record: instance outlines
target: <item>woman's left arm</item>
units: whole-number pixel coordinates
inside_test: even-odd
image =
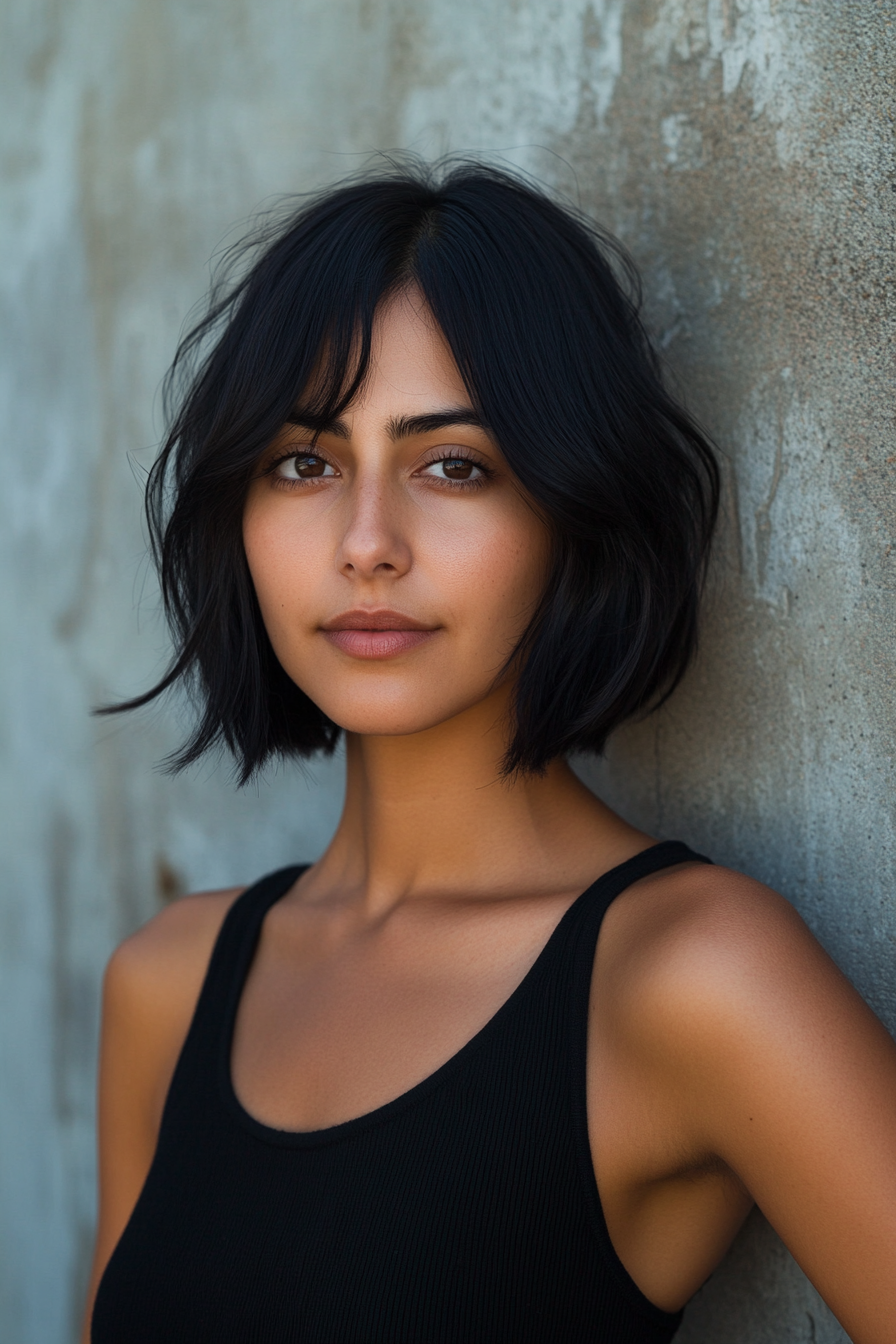
[[[785,899],[750,879],[715,868],[701,871],[691,913],[666,930],[650,981],[653,1003],[640,1006],[650,1016],[657,1066],[694,1119],[696,1145],[726,1162],[743,1183],[856,1344],[892,1344],[896,1337],[896,1044]]]

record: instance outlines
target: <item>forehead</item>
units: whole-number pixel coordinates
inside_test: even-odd
[[[358,413],[375,409],[392,415],[400,409],[407,414],[419,413],[436,404],[472,408],[470,397],[447,341],[419,290],[411,288],[391,297],[382,304],[375,317],[371,335],[371,359],[366,379],[348,410]]]

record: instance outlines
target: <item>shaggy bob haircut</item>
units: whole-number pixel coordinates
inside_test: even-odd
[[[512,657],[517,679],[504,772],[541,771],[552,758],[572,751],[602,752],[609,734],[623,721],[662,702],[680,680],[695,647],[698,602],[719,496],[718,468],[706,436],[663,386],[659,364],[639,317],[640,290],[632,261],[609,235],[513,175],[477,164],[454,162],[438,168],[399,164],[324,192],[232,250],[227,280],[214,287],[207,313],[182,342],[165,384],[170,430],[148,480],[147,518],[175,655],[158,685],[117,709],[142,706],[179,681],[188,683],[200,709],[193,733],[167,765],[179,770],[222,743],[235,755],[241,784],[273,757],[333,752],[341,731],[288,676],[276,659],[263,624],[244,553],[241,528],[246,493],[260,457],[292,413],[321,430],[343,412],[362,385],[370,360],[372,324],[379,305],[403,286],[418,285],[449,345],[475,408],[552,532],[552,566],[541,600]],[[325,374],[307,391],[324,351]]]

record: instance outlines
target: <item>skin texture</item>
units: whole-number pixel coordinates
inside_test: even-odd
[[[244,1108],[268,1125],[300,1131],[328,1127],[382,1105],[428,1076],[480,1029],[521,980],[567,907],[594,878],[653,843],[598,801],[560,761],[539,778],[499,779],[512,675],[506,664],[545,578],[547,531],[483,428],[468,423],[421,429],[412,417],[472,409],[449,349],[414,292],[390,302],[377,321],[371,376],[340,424],[314,442],[298,423],[285,427],[261,462],[247,502],[243,531],[247,555],[270,639],[288,674],[347,732],[347,796],[341,824],[327,852],[268,914],[238,1012],[232,1058],[234,1086]],[[595,1170],[612,1240],[632,1278],[657,1305],[676,1310],[722,1257],[755,1198],[857,1344],[886,1344],[896,1312],[896,1046],[785,900],[739,873],[689,864],[639,881],[610,906],[596,952],[589,1030],[589,1121]],[[133,1207],[151,1161],[164,1099],[221,921],[237,890],[188,897],[167,909],[114,953],[106,977],[100,1084],[100,1220],[92,1292]],[[391,637],[334,632],[346,610],[408,617],[425,634],[390,656],[367,657]]]

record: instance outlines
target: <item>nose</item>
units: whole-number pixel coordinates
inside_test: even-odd
[[[397,578],[408,572],[412,562],[412,552],[402,521],[403,511],[395,489],[382,477],[355,480],[347,498],[347,515],[336,558],[337,567],[344,576],[358,579]]]

